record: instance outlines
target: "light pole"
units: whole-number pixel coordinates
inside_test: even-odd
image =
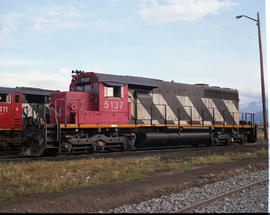
[[[245,15],[236,16],[237,19],[244,17],[245,17],[252,20],[256,22],[258,27],[258,33],[259,45],[260,59],[261,77],[261,83],[262,101],[263,110],[264,126],[264,135],[265,139],[267,142],[268,144],[268,124],[266,114],[266,110],[265,93],[264,77],[263,62],[262,45],[261,38],[260,21],[260,16],[258,11],[257,13],[257,20],[252,18]]]

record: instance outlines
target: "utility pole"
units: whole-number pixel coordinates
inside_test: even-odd
[[[236,16],[237,19],[244,17],[245,17],[252,20],[256,22],[258,27],[258,32],[259,46],[260,60],[261,78],[261,84],[262,102],[263,111],[264,127],[264,137],[267,143],[268,143],[268,123],[266,113],[266,108],[265,91],[264,77],[263,60],[262,46],[261,37],[260,20],[260,15],[258,11],[257,14],[257,20],[252,18],[245,15]]]
[[[263,60],[262,45],[261,38],[260,21],[260,15],[258,11],[257,13],[257,19],[258,33],[259,43],[260,59],[261,77],[261,83],[262,101],[263,110],[264,126],[264,135],[267,142],[268,144],[268,123],[266,113],[266,107],[265,92],[264,75]]]

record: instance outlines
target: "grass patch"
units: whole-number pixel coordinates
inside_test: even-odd
[[[268,154],[268,150],[264,148],[263,149],[252,152],[244,152],[226,153],[222,155],[216,155],[218,154],[213,155],[201,156],[188,156],[181,159],[169,159],[166,163],[167,169],[190,168],[194,166],[198,166],[210,164],[226,162],[236,159],[237,159],[260,156],[266,155]]]
[[[155,169],[156,165],[159,161],[159,157],[147,157],[140,159],[129,158],[119,159],[94,159],[74,161],[49,162],[47,161],[38,161],[23,163],[0,163],[0,199],[3,200],[13,198],[18,195],[24,195],[36,193],[45,193],[58,191],[62,191],[69,188],[79,187],[95,185],[106,183],[118,180],[132,180],[141,178],[146,174],[153,172]]]
[[[158,156],[139,158],[126,158],[114,159],[110,158],[102,159],[93,159],[69,161],[37,161],[22,163],[0,163],[0,200],[12,199],[20,195],[25,195],[42,193],[57,192],[63,191],[70,188],[87,187],[117,181],[128,181],[142,178],[156,171],[163,171],[175,169],[184,169],[207,164],[225,162],[235,159],[258,156],[265,155],[269,152],[266,148],[258,151],[242,153],[238,152],[234,153],[227,153],[223,155],[193,156],[189,156],[178,159],[163,160]]]

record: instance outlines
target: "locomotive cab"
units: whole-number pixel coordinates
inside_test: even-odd
[[[11,93],[5,92],[0,92],[0,130],[15,129],[20,129],[21,127],[21,123],[22,105],[22,94],[20,93],[15,92]]]
[[[5,150],[16,151],[17,154],[17,150],[20,143],[19,138],[19,134],[21,129],[22,113],[22,94],[17,92],[11,91],[10,89],[6,88],[6,89],[1,87],[0,92],[0,151]]]
[[[70,85],[70,91],[66,92],[52,93],[50,105],[52,108],[50,122],[58,124],[64,123],[67,124],[110,124],[114,123],[121,124],[128,124],[128,120],[130,119],[130,105],[128,102],[128,86],[126,83],[114,82],[110,80],[107,81],[101,80],[92,72],[85,73],[80,71],[75,71],[76,75],[72,75],[72,81]]]

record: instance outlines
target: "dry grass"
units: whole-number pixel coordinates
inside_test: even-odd
[[[171,159],[167,161],[167,165],[169,169],[181,168],[190,168],[194,166],[198,166],[216,163],[228,162],[234,159],[245,158],[259,156],[265,155],[269,154],[267,149],[262,149],[257,151],[251,152],[247,152],[243,153],[243,152],[230,153],[226,153],[223,155],[217,155],[197,156],[191,156],[193,157],[188,156],[181,159]]]
[[[184,157],[180,159],[170,159],[165,161],[156,156],[141,158],[99,159],[95,159],[68,161],[55,161],[51,162],[47,161],[38,161],[23,163],[0,163],[0,200],[12,199],[19,195],[25,195],[41,193],[58,192],[71,188],[84,187],[118,181],[128,181],[142,178],[156,171],[163,171],[173,169],[180,169],[209,164],[229,161],[233,159],[265,155],[269,152],[265,149],[259,151],[243,153],[229,153],[222,155],[199,156],[189,157]]]
[[[0,199],[14,198],[17,195],[37,193],[44,193],[64,190],[68,188],[77,187],[88,186],[105,183],[118,180],[132,180],[140,178],[144,175],[153,171],[154,171],[155,163],[160,159],[157,157],[148,157],[141,159],[128,158],[122,159],[94,159],[74,161],[51,162],[45,161],[41,161],[22,163],[0,163]]]

